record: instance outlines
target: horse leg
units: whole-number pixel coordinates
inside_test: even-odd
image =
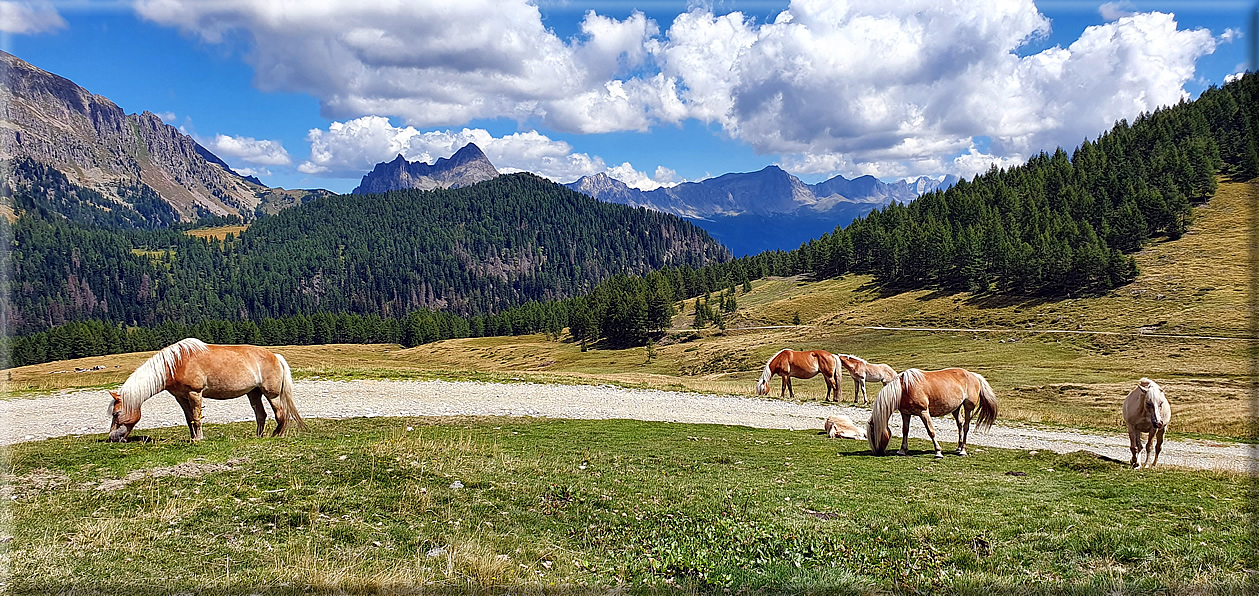
[[[854,405],[858,405],[858,399],[864,388],[864,381],[861,377],[853,376],[854,384]]]
[[[906,412],[901,412],[902,418],[902,443],[901,447],[897,453],[898,455],[903,456],[907,455],[907,449],[910,418],[910,414]]]
[[[1154,467],[1157,463],[1159,454],[1161,453],[1161,448],[1163,443],[1164,437],[1165,427],[1157,430],[1157,443],[1155,444],[1154,455],[1154,460],[1149,467]]]
[[[185,415],[187,425],[190,432],[190,437],[195,440],[196,438],[196,431],[193,424],[193,414],[192,405],[187,397],[178,395],[172,394],[183,411]]]
[[[1130,462],[1133,469],[1138,468],[1138,454],[1141,449],[1141,441],[1140,432],[1130,426],[1129,428],[1130,446],[1132,457]]]
[[[942,459],[942,452],[936,436],[929,411],[924,410],[919,415],[927,429],[928,434],[932,441],[934,447],[936,459]]]
[[[787,390],[789,386],[789,375],[782,375],[782,380],[780,392],[780,398],[785,397]]]
[[[202,410],[203,400],[202,393],[198,391],[193,391],[188,393],[188,400],[191,406],[191,416],[190,425],[192,433],[192,440],[197,441],[201,440],[203,436],[201,427],[202,423]]]
[[[256,416],[257,426],[256,436],[262,438],[267,417],[264,405],[262,401],[263,393],[261,389],[256,389],[248,393],[248,398]]]
[[[791,399],[794,400],[794,393],[789,375],[784,377],[788,393]]]
[[[1147,468],[1151,467],[1150,463],[1150,457],[1156,439],[1157,431],[1152,429],[1148,436],[1145,448],[1145,454],[1143,460],[1143,467]]]
[[[960,407],[952,413],[956,423],[958,431],[958,446],[956,452],[957,455],[962,456],[966,456],[967,454],[965,447],[966,438],[961,415],[962,413],[962,407]],[[966,426],[969,427],[970,411],[966,411]]]

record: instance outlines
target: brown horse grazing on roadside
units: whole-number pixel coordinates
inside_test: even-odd
[[[821,374],[826,382],[827,388],[826,400],[830,402],[833,394],[837,402],[840,388],[839,365],[834,355],[824,350],[798,351],[783,349],[768,360],[756,385],[757,395],[766,395],[769,391],[768,383],[774,375],[782,376],[782,389],[780,397],[788,393],[794,398],[790,378],[808,379]]]
[[[1128,429],[1132,455],[1131,464],[1134,469],[1142,467],[1151,468],[1156,465],[1162,446],[1166,429],[1171,417],[1171,407],[1160,386],[1149,378],[1142,378],[1125,399],[1122,410]],[[1142,433],[1148,433],[1148,439],[1144,448],[1145,456],[1142,465],[1138,465],[1138,454],[1142,449]],[[1154,455],[1154,462],[1150,462],[1151,450]]]
[[[893,412],[900,411],[902,415],[902,445],[897,455],[906,455],[911,414],[921,418],[933,443],[936,459],[943,456],[930,418],[952,413],[957,423],[959,440],[956,453],[961,456],[967,455],[965,447],[973,411],[977,407],[981,410],[976,424],[979,429],[988,429],[996,419],[998,408],[995,394],[984,377],[960,368],[952,368],[935,371],[923,371],[911,368],[901,373],[881,389],[874,403],[868,428],[868,439],[875,455],[883,455],[890,439],[888,422]],[[964,425],[961,416],[963,410],[965,414]]]
[[[848,416],[842,415],[835,415],[829,417],[825,420],[823,429],[827,434],[829,438],[833,439],[837,437],[841,438],[862,440],[866,439],[866,432],[854,424],[854,423]]]
[[[124,442],[140,419],[140,407],[143,402],[164,390],[173,395],[185,413],[192,440],[201,440],[202,403],[204,398],[224,400],[247,395],[257,418],[257,436],[262,436],[267,415],[261,400],[264,394],[270,402],[277,424],[273,436],[283,433],[291,420],[300,427],[305,426],[292,400],[293,382],[289,365],[282,356],[253,345],[208,345],[195,338],[187,338],[162,349],[133,372],[118,391],[109,391],[113,399],[109,409],[112,420],[109,436],[111,442]]]
[[[848,371],[856,386],[854,390],[854,405],[856,405],[859,395],[865,405],[870,401],[866,392],[866,380],[876,380],[886,385],[898,374],[890,365],[871,363],[857,356],[846,354],[837,354],[836,357],[844,369]]]

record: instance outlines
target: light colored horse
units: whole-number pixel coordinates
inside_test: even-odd
[[[201,428],[203,398],[224,400],[247,395],[257,418],[257,435],[262,436],[266,419],[266,412],[261,400],[264,394],[270,402],[277,424],[273,436],[283,433],[291,420],[300,427],[304,425],[292,399],[293,382],[289,365],[283,357],[260,347],[248,345],[208,345],[195,338],[187,338],[160,350],[131,374],[118,391],[109,391],[113,399],[108,410],[112,418],[109,438],[111,442],[125,441],[140,418],[140,405],[154,395],[165,390],[175,397],[185,414],[192,440],[203,439]]]
[[[769,391],[768,383],[774,375],[782,376],[782,389],[779,396],[789,393],[793,400],[794,395],[790,379],[795,378],[808,379],[820,374],[824,377],[827,387],[826,401],[830,401],[833,394],[838,402],[840,378],[838,374],[839,364],[835,356],[825,350],[797,351],[782,349],[768,360],[756,385],[757,395],[766,395]]]
[[[936,459],[943,456],[930,418],[952,413],[957,423],[959,440],[956,453],[961,456],[967,455],[965,447],[973,411],[977,406],[980,411],[977,423],[979,429],[988,429],[996,419],[998,408],[996,395],[983,376],[960,368],[952,368],[935,371],[927,371],[911,368],[899,374],[879,392],[873,405],[868,430],[868,439],[875,455],[883,455],[890,439],[888,422],[893,412],[900,411],[902,415],[903,430],[902,445],[897,455],[906,455],[911,414],[921,418],[933,443]],[[960,414],[965,411],[965,424]]]
[[[1171,407],[1164,393],[1158,384],[1147,378],[1142,378],[1124,400],[1122,411],[1127,425],[1132,455],[1131,464],[1134,469],[1142,467],[1138,465],[1138,454],[1142,449],[1142,433],[1148,433],[1148,439],[1145,446],[1145,457],[1142,465],[1148,468],[1156,466],[1163,442],[1165,430],[1171,419]],[[1150,463],[1151,450],[1155,459]]]
[[[856,425],[848,416],[842,415],[835,415],[827,418],[824,423],[824,430],[830,439],[838,438],[865,440],[867,437],[865,431]]]
[[[871,363],[857,356],[846,354],[837,354],[836,357],[844,369],[848,371],[856,386],[854,390],[854,405],[856,405],[859,395],[865,405],[870,401],[866,392],[866,380],[877,380],[885,385],[896,377],[897,373],[890,365]]]

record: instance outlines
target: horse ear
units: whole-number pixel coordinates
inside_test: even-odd
[[[121,397],[119,393],[115,391],[111,390],[109,392],[111,396],[114,400],[115,402],[119,402],[121,401]]]

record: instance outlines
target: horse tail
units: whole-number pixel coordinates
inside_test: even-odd
[[[838,394],[842,388],[842,378],[844,369],[839,354],[832,354],[833,364],[832,375],[836,393]]]
[[[283,377],[279,399],[286,413],[286,419],[294,422],[299,429],[304,429],[305,425],[295,405],[293,398],[293,383],[290,365],[282,355],[276,353],[275,356],[281,365],[283,372]],[[277,421],[277,423],[285,422],[287,421]],[[287,431],[286,423],[285,427]]]
[[[897,410],[901,399],[903,388],[900,375],[892,382],[884,385],[876,397],[873,404],[867,430],[867,438],[874,454],[883,455],[890,440],[889,421],[893,412]]]
[[[985,378],[977,373],[971,373],[978,381],[980,385],[980,412],[977,422],[977,429],[986,430],[990,428],[997,417],[998,411],[998,403],[995,393]]]

